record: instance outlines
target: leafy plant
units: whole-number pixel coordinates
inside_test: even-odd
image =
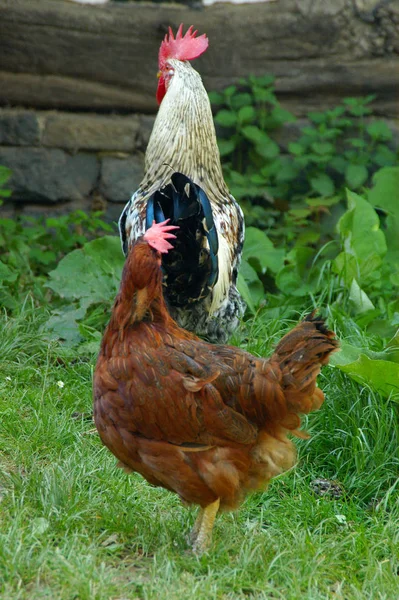
[[[47,328],[70,345],[85,341],[94,343],[97,350],[101,334],[109,317],[109,311],[118,289],[124,260],[121,250],[119,238],[115,236],[105,236],[87,243],[80,249],[74,250],[62,259],[55,270],[50,272],[47,286],[63,300],[60,306],[52,311],[52,315],[47,324]]]
[[[210,93],[210,99],[217,109],[215,121],[219,127],[219,146],[227,182],[234,196],[239,199],[244,211],[247,224],[267,230],[270,236],[284,243],[293,243],[310,221],[314,224],[312,235],[308,237],[308,244],[325,243],[332,223],[342,214],[346,188],[357,190],[370,183],[372,174],[381,167],[396,165],[397,157],[389,145],[392,141],[392,132],[384,121],[370,121],[372,96],[345,99],[341,105],[324,112],[308,113],[309,125],[301,128],[298,137],[289,143],[287,153],[278,144],[278,134],[284,124],[295,122],[295,117],[280,106],[274,92],[273,77],[268,76],[240,79],[239,86],[230,86],[221,93]]]
[[[20,304],[20,297],[31,293],[38,302],[45,303],[48,299],[48,294],[43,286],[48,272],[56,267],[58,261],[73,249],[81,247],[87,240],[104,232],[112,231],[113,227],[101,219],[101,214],[97,212],[89,215],[79,210],[69,214],[51,218],[41,217],[37,218],[25,216],[17,219],[0,218],[0,246],[4,249],[0,261],[0,303],[9,310],[16,310]]]

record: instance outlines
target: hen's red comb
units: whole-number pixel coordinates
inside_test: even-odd
[[[175,39],[172,30],[169,26],[169,35],[165,35],[165,37],[161,44],[159,52],[159,68],[160,70],[164,69],[166,60],[172,58],[184,61],[191,60],[201,55],[207,48],[209,43],[205,33],[196,38],[197,31],[193,31],[193,26],[190,26],[184,37],[182,34],[183,24],[180,24]]]
[[[152,247],[161,253],[166,253],[170,250],[173,249],[173,245],[166,240],[171,239],[176,239],[176,236],[169,232],[180,228],[178,226],[170,225],[166,225],[170,220],[169,218],[163,222],[159,223],[153,222],[152,226],[144,233],[143,239]]]

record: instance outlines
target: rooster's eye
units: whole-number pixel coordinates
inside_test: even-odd
[[[174,74],[174,70],[173,69],[169,69],[164,76],[166,85],[167,85],[171,82],[170,81]]]

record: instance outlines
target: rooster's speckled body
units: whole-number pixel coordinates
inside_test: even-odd
[[[120,219],[120,229],[124,252],[127,253],[130,245],[143,234],[146,228],[146,212],[148,202],[155,192],[161,190],[170,183],[172,175],[177,172],[183,174],[204,191],[210,203],[213,220],[218,239],[218,276],[216,282],[210,287],[205,297],[191,299],[186,306],[173,306],[166,287],[165,294],[171,314],[181,326],[213,341],[224,343],[237,326],[243,313],[244,304],[236,288],[236,282],[244,238],[244,223],[242,211],[225,184],[222,172],[218,147],[209,99],[200,76],[187,61],[169,57],[165,62],[163,72],[165,83],[165,91],[147,148],[145,159],[145,174],[139,188],[125,208]],[[197,232],[198,244],[207,247],[207,240]],[[180,229],[184,229],[184,223],[179,222]]]

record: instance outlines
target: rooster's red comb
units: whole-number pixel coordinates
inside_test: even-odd
[[[167,225],[170,219],[168,219],[163,222],[159,223],[153,222],[152,226],[145,232],[143,238],[150,246],[156,250],[161,253],[167,253],[171,249],[173,249],[173,245],[166,240],[171,239],[176,239],[176,236],[169,232],[180,228],[177,226]]]
[[[184,61],[191,60],[201,55],[207,48],[209,43],[205,33],[196,38],[197,31],[193,31],[193,26],[190,26],[184,37],[182,34],[183,28],[183,24],[180,24],[175,38],[172,30],[169,26],[169,34],[167,34],[161,44],[159,52],[159,69],[162,70],[165,66],[166,59],[172,58]]]

